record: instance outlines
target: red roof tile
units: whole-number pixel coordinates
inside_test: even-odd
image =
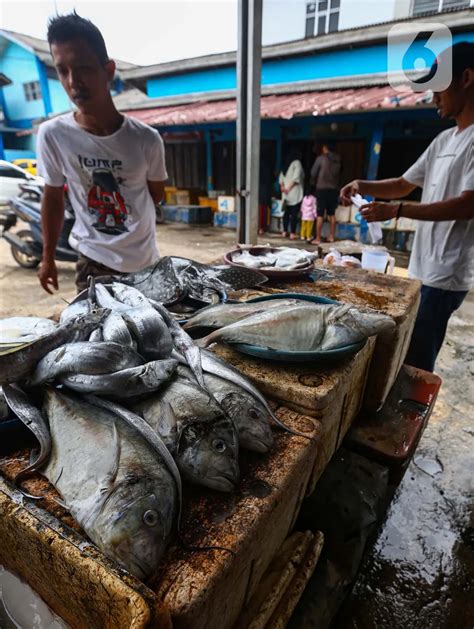
[[[396,92],[390,85],[382,87],[367,87],[350,89],[262,96],[261,101],[261,119],[290,119],[296,116],[311,115],[318,116],[343,112],[355,112],[381,109],[410,108],[429,105],[420,102],[423,96],[408,89]],[[236,119],[236,99],[225,100],[176,105],[126,111],[127,114],[151,125],[181,125],[202,123],[231,121]]]

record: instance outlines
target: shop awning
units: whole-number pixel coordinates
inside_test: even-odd
[[[261,100],[261,119],[291,119],[297,116],[321,116],[330,114],[384,110],[393,110],[399,108],[415,108],[432,106],[427,101],[426,94],[415,93],[411,90],[397,91],[388,86],[358,88],[263,96]],[[235,99],[192,103],[143,109],[130,110],[123,112],[149,125],[185,125],[203,123],[232,121],[236,119],[236,103]]]

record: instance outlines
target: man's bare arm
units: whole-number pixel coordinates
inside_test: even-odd
[[[425,204],[420,204],[412,202],[403,202],[402,207],[400,209],[399,216],[418,220],[435,221],[469,220],[474,218],[474,191],[465,191],[458,197],[433,203]],[[399,203],[395,203],[373,202],[361,207],[360,210],[363,217],[367,222],[388,220],[396,216],[399,209]]]
[[[147,181],[148,189],[153,200],[156,206],[157,205],[164,200],[164,194],[165,182],[161,181]]]
[[[413,191],[417,186],[407,181],[402,177],[377,181],[359,180],[352,181],[341,189],[340,195],[344,204],[348,206],[351,202],[351,197],[358,193],[363,196],[368,195],[379,198],[386,199],[403,198]]]
[[[42,201],[41,212],[41,220],[43,239],[43,254],[38,276],[41,285],[46,292],[52,294],[51,286],[57,290],[58,288],[57,271],[55,261],[55,252],[57,243],[62,229],[64,218],[64,188],[45,185]]]

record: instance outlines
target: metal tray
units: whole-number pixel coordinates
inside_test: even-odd
[[[313,262],[308,262],[307,264],[298,269],[286,270],[254,269],[256,270],[270,279],[279,280],[297,279],[308,275],[313,272],[315,268]],[[260,255],[258,254],[272,253],[279,250],[279,247],[254,246],[247,250],[251,254]],[[224,257],[225,262],[231,266],[243,268],[250,268],[246,266],[233,261],[232,256],[243,251],[239,248],[230,251],[225,254]]]

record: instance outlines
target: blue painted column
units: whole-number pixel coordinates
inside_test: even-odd
[[[44,63],[36,56],[35,56],[42,98],[44,104],[45,114],[47,116],[52,113],[52,106],[50,93],[46,70]]]
[[[370,146],[369,161],[367,172],[367,180],[374,180],[377,176],[383,137],[383,127],[384,129],[383,121],[377,121],[373,129]]]
[[[206,159],[207,191],[213,190],[213,169],[212,148],[211,133],[207,128],[204,133],[205,137],[206,149]]]
[[[4,133],[0,132],[0,158],[1,160],[5,160],[4,145],[3,138],[3,134]]]

